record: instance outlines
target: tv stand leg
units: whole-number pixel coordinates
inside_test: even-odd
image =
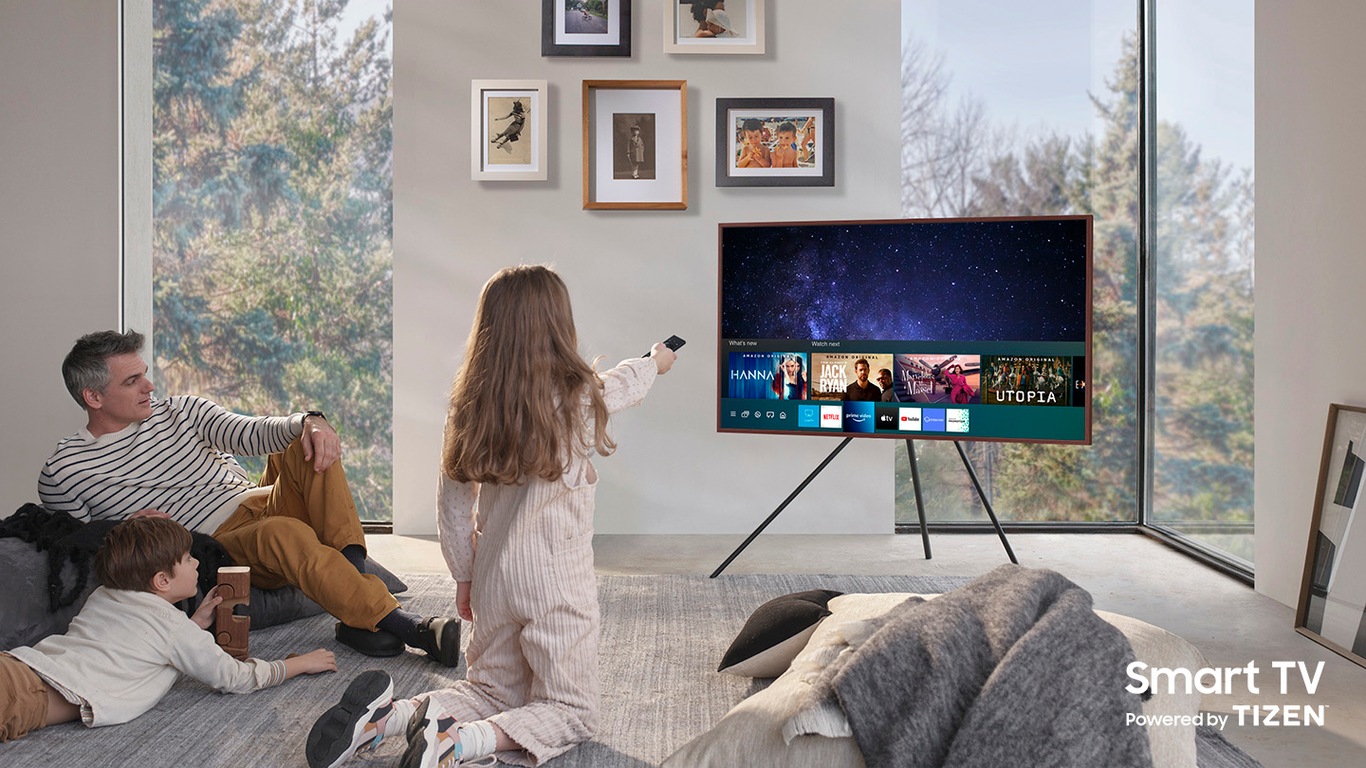
[[[846,437],[807,477],[743,542],[715,571],[710,574],[710,578],[716,578],[786,507],[799,494],[804,490],[807,486],[849,443],[854,438]]]
[[[922,542],[926,561],[932,559],[930,543],[928,534],[926,516],[922,497],[918,465],[913,440],[908,437],[905,441],[908,454],[908,459],[910,468]]]
[[[1020,564],[1008,541],[1005,533],[982,487],[978,477],[960,442],[954,439],[953,443],[970,477],[978,495],[984,506],[1011,562],[1015,564]]]

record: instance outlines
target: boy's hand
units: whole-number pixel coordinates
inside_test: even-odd
[[[288,660],[297,664],[299,673],[306,674],[315,674],[325,672],[337,672],[337,667],[334,652],[321,648]]]
[[[202,629],[208,630],[213,625],[215,617],[214,615],[216,607],[224,600],[218,593],[218,588],[216,587],[209,592],[191,617],[192,621]]]

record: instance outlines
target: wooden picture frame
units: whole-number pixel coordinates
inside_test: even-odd
[[[687,82],[682,80],[584,80],[583,85],[583,208],[589,210],[682,210],[687,208]]]
[[[633,0],[602,0],[605,9],[602,14],[591,12],[571,0],[542,0],[542,14],[541,53],[543,57],[568,56],[631,57],[631,8]]]
[[[716,106],[716,187],[757,186],[835,186],[835,106],[833,98],[717,98]],[[780,137],[787,129],[793,132],[790,142],[780,147]]]
[[[1329,412],[1300,595],[1295,618],[1295,630],[1362,666],[1366,666],[1366,493],[1362,492],[1363,475],[1366,471],[1366,408],[1332,403]]]
[[[548,157],[548,88],[546,80],[471,80],[471,179],[481,181],[543,181],[547,179]]]
[[[765,50],[765,0],[725,0],[722,9],[713,8],[717,0],[660,0],[663,10],[664,31],[664,52],[672,54],[763,54]]]

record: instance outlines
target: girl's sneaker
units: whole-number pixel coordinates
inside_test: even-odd
[[[494,766],[497,762],[493,754],[495,746],[492,730],[486,724],[484,729],[461,728],[456,718],[448,714],[429,696],[422,699],[409,722],[407,733],[408,746],[400,764],[401,768],[454,768],[458,766]]]
[[[392,694],[394,688],[389,674],[379,670],[370,670],[360,674],[350,683],[339,702],[321,715],[311,729],[306,741],[306,758],[310,768],[336,768],[361,749],[374,749],[383,739],[385,720],[393,711]]]

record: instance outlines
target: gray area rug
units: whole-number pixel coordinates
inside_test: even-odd
[[[652,768],[702,730],[714,725],[733,705],[767,683],[715,673],[720,657],[751,612],[760,604],[784,593],[820,587],[847,592],[942,592],[967,582],[965,578],[906,576],[736,575],[710,579],[699,576],[599,576],[602,617],[601,659],[604,697],[601,729],[597,739],[545,764],[549,768]],[[193,681],[182,680],[155,709],[129,724],[93,730],[73,723],[45,729],[0,747],[0,766],[136,766],[140,768],[210,768],[221,766],[304,766],[303,741],[316,716],[336,701],[351,678],[363,669],[383,668],[394,677],[396,695],[405,696],[440,687],[464,675],[464,667],[447,671],[414,651],[393,659],[373,659],[356,654],[332,640],[332,618],[320,616],[252,633],[252,654],[267,659],[324,646],[337,652],[340,674],[298,677],[275,689],[239,696],[219,694]],[[448,576],[404,576],[411,589],[400,597],[406,609],[425,615],[453,613],[454,585]],[[1201,768],[1253,768],[1257,764],[1215,733],[1199,746]],[[402,740],[388,740],[375,752],[361,755],[347,765],[395,766],[403,749]]]

